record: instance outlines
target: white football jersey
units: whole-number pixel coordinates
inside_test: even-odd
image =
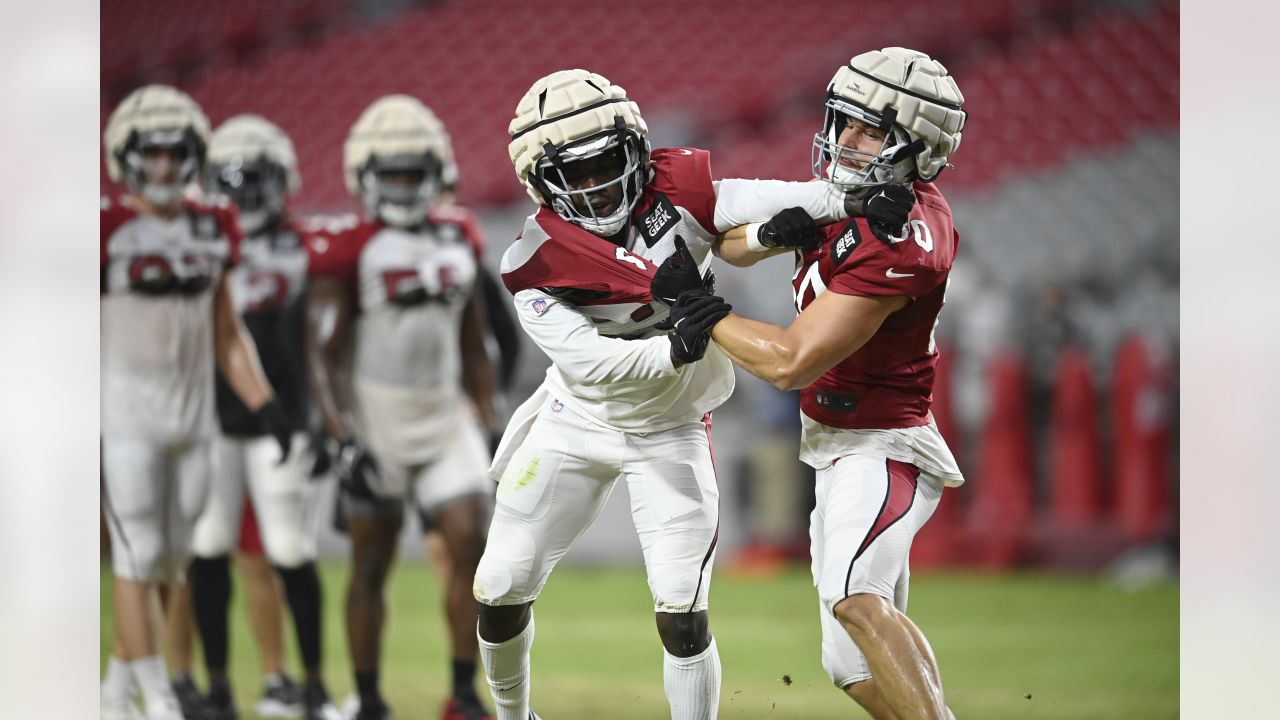
[[[101,216],[101,422],[103,435],[136,437],[165,442],[202,438],[213,430],[213,297],[222,274],[238,257],[240,233],[232,210],[189,203],[171,220],[137,213],[124,198],[119,202],[103,201]]]

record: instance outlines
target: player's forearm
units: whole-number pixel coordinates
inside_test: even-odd
[[[235,393],[248,408],[256,411],[268,402],[274,394],[262,368],[256,348],[235,311],[231,301],[228,287],[224,281],[219,286],[215,300],[214,345],[216,361],[220,370]]]
[[[493,398],[495,382],[493,366],[485,346],[484,335],[484,320],[486,316],[483,305],[483,298],[477,293],[468,304],[464,316],[461,330],[462,374],[463,387],[475,406],[480,420],[487,432],[495,429]]]
[[[592,386],[621,382],[656,379],[676,372],[670,356],[670,341],[665,335],[641,340],[624,340],[600,337],[592,331],[590,335],[585,332],[579,334],[559,350],[548,353],[563,373],[581,385]]]
[[[306,321],[307,376],[313,402],[319,411],[330,436],[339,441],[347,439],[353,434],[354,424],[351,420],[354,406],[354,395],[351,385],[354,342],[352,327],[351,309],[345,298],[345,289],[332,278],[318,278],[312,286],[307,308]]]
[[[333,438],[340,441],[348,439],[353,434],[352,409],[350,381],[350,367],[344,367],[333,358],[313,357],[309,364],[308,379],[313,403],[319,412],[329,435]]]
[[[758,229],[759,223],[735,227],[725,232],[718,238],[713,246],[713,252],[725,262],[738,267],[749,267],[763,259],[790,252],[790,248],[772,248],[758,249],[752,248],[748,239],[754,228]]]
[[[811,376],[799,363],[798,354],[788,341],[786,329],[777,326],[731,314],[713,327],[711,337],[733,362],[751,374],[784,390],[798,389],[812,383],[820,373]]]

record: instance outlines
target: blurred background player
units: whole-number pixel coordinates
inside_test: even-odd
[[[259,716],[276,717],[305,713],[308,720],[337,718],[322,678],[321,588],[315,565],[317,486],[310,480],[317,457],[300,449],[307,445],[306,361],[303,356],[307,255],[301,233],[287,212],[287,197],[301,185],[292,142],[280,128],[258,115],[244,114],[227,119],[213,134],[209,148],[207,190],[235,203],[245,237],[240,248],[241,263],[228,273],[234,303],[258,348],[265,370],[284,407],[298,452],[279,463],[264,426],[239,400],[219,375],[216,394],[221,431],[215,444],[219,477],[212,487],[210,499],[195,528],[190,580],[194,610],[210,681],[208,696],[210,720],[236,717],[236,707],[227,674],[228,642],[228,610],[231,594],[230,556],[238,538],[245,493],[251,498],[267,559],[280,578],[294,624],[305,681],[301,691],[283,672],[269,677],[257,708]]]
[[[308,312],[308,351],[315,401],[338,448],[333,459],[341,484],[340,506],[352,545],[352,571],[347,600],[348,638],[359,699],[357,719],[375,720],[391,716],[379,689],[379,662],[385,602],[383,589],[394,558],[406,500],[412,500],[440,533],[448,552],[450,573],[445,591],[453,664],[452,693],[443,710],[445,720],[467,720],[488,717],[473,689],[476,664],[475,609],[470,590],[483,545],[492,488],[486,477],[486,431],[492,427],[492,370],[484,342],[485,317],[482,294],[473,291],[483,242],[473,216],[459,207],[437,205],[448,144],[443,125],[420,100],[393,94],[371,104],[352,127],[343,152],[348,190],[363,199],[370,219],[311,237],[312,287]]]
[[[729,310],[719,298],[703,298],[690,311],[690,321],[671,330],[665,307],[650,300],[649,281],[655,267],[673,251],[677,237],[691,238],[702,267],[709,266],[711,245],[717,234],[748,219],[765,220],[788,205],[801,204],[828,221],[846,217],[844,192],[825,184],[735,180],[713,182],[708,152],[684,147],[650,151],[647,127],[635,103],[606,78],[580,69],[553,73],[536,81],[519,102],[511,124],[509,153],[518,177],[540,207],[502,259],[503,277],[525,331],[553,361],[542,386],[513,414],[491,471],[500,481],[491,535],[476,581],[481,649],[499,720],[528,720],[530,691],[529,658],[534,635],[533,604],[555,566],[598,515],[619,476],[627,481],[664,653],[664,686],[673,719],[714,718],[718,710],[721,673],[718,651],[708,626],[708,591],[718,533],[718,491],[710,443],[710,412],[729,396],[734,386],[732,366],[718,350],[708,350],[707,328]],[[789,233],[770,222],[767,241],[790,246]]]
[[[813,176],[851,191],[869,189],[865,217],[823,226],[820,245],[798,253],[793,283],[798,317],[787,329],[729,314],[712,329],[712,338],[740,367],[786,391],[800,389],[803,426],[801,459],[819,471],[815,507],[811,520],[814,581],[821,601],[822,660],[832,680],[878,720],[949,718],[936,659],[921,630],[906,616],[910,546],[937,506],[945,486],[957,487],[965,481],[929,410],[938,355],[933,337],[959,240],[948,204],[933,183],[960,142],[965,119],[962,94],[944,66],[921,52],[893,47],[861,54],[839,69],[828,86],[824,125],[813,141]],[[728,262],[745,266],[776,252],[760,244],[757,225],[727,235],[717,250]],[[695,272],[683,273],[687,293],[706,295]],[[684,316],[678,303],[671,312],[679,320]]]
[[[232,209],[197,204],[183,195],[204,167],[210,125],[192,98],[170,86],[148,85],[133,92],[114,110],[104,133],[104,148],[110,177],[124,181],[129,191],[115,202],[103,199],[101,217],[101,390],[104,504],[112,541],[116,643],[102,686],[103,717],[137,717],[134,694],[140,688],[148,719],[177,720],[181,715],[160,656],[152,589],[182,578],[193,526],[207,499],[213,429],[213,359],[235,392],[276,441],[273,461],[287,459],[292,439],[286,412],[263,374],[254,345],[240,324],[225,271],[238,262],[241,234]]]

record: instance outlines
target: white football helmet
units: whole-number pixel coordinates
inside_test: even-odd
[[[555,72],[535,82],[521,99],[509,127],[509,154],[519,179],[535,202],[551,207],[560,217],[602,237],[610,237],[624,228],[650,174],[650,150],[646,125],[636,104],[627,98],[623,89],[599,75],[579,69]],[[594,179],[599,173],[601,182],[581,189],[584,171]]]
[[[963,96],[944,66],[924,53],[899,47],[892,47],[860,54],[837,71],[828,87],[823,129],[813,137],[812,170],[815,177],[847,189],[908,182],[917,179],[931,183],[948,163],[948,158],[958,148],[966,115],[962,108]],[[840,133],[852,119],[886,132],[885,140],[878,153],[869,153],[839,144]]]
[[[389,224],[401,227],[413,227],[424,221],[432,203],[441,190],[447,168],[453,166],[449,138],[440,119],[418,99],[402,94],[383,96],[365,110],[352,128],[344,145],[344,168],[347,187],[352,194],[362,198],[369,212]],[[456,166],[452,178],[456,183]]]
[[[301,184],[294,147],[289,137],[282,129],[259,115],[241,114],[228,119],[213,132],[208,151],[207,188],[224,195],[237,205],[241,226],[246,234],[253,235],[276,223],[283,215],[286,196],[297,191]]]
[[[184,187],[196,180],[204,163],[209,134],[209,122],[198,104],[184,92],[166,85],[147,85],[132,92],[118,105],[109,118],[103,137],[108,173],[112,180],[125,182],[130,189],[157,207],[169,207],[180,201]],[[158,167],[156,161],[147,157],[148,152],[161,148],[172,149],[177,167],[176,178],[172,181],[158,181],[147,177],[167,173],[168,168]]]

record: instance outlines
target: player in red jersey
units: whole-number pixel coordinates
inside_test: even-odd
[[[787,329],[730,314],[712,328],[712,339],[737,365],[784,390],[802,390],[802,460],[817,470],[817,506],[811,517],[813,571],[821,602],[823,664],[834,682],[876,718],[948,718],[938,666],[925,636],[905,614],[911,540],[936,508],[944,486],[958,486],[964,481],[929,412],[937,352],[932,338],[959,241],[948,204],[933,182],[959,144],[965,117],[960,91],[944,67],[924,54],[896,47],[861,54],[839,70],[829,86],[824,127],[814,140],[814,177],[864,194],[864,216],[819,228],[820,245],[796,251],[795,294],[798,317]],[[729,263],[744,266],[779,251],[760,246],[754,225],[725,234],[716,251]],[[702,293],[691,254],[681,262],[671,261],[658,271],[654,284],[669,284],[678,276],[687,292]],[[792,210],[791,221],[799,226],[812,221],[800,210]],[[672,315],[680,321],[679,302]]]
[[[232,209],[195,203],[183,196],[204,165],[210,126],[202,111],[189,96],[169,86],[151,85],[132,92],[111,114],[103,138],[110,177],[127,183],[128,193],[116,201],[103,200],[101,218],[101,405],[104,507],[111,532],[117,638],[102,686],[103,718],[137,718],[134,694],[140,688],[150,720],[178,720],[182,717],[158,650],[158,639],[150,621],[153,588],[181,581],[193,528],[207,497],[214,418],[213,359],[235,393],[279,447],[278,460],[289,456],[291,437],[288,420],[262,370],[254,344],[240,324],[225,271],[238,261],[242,234]]]
[[[391,94],[369,106],[354,125],[343,149],[348,189],[364,200],[370,219],[316,232],[309,238],[311,285],[308,313],[308,357],[314,400],[337,447],[334,464],[342,486],[340,501],[352,547],[353,565],[347,599],[347,631],[358,696],[357,720],[383,720],[391,716],[379,689],[379,661],[384,614],[384,587],[392,565],[406,500],[424,512],[447,546],[451,572],[445,587],[453,666],[452,694],[441,714],[444,720],[480,720],[489,717],[474,689],[476,666],[476,611],[471,592],[475,569],[484,548],[484,532],[494,486],[485,477],[489,458],[485,433],[492,425],[492,368],[484,346],[485,319],[482,297],[475,287],[483,240],[474,216],[458,206],[438,204],[449,155],[442,122],[416,98]]]

